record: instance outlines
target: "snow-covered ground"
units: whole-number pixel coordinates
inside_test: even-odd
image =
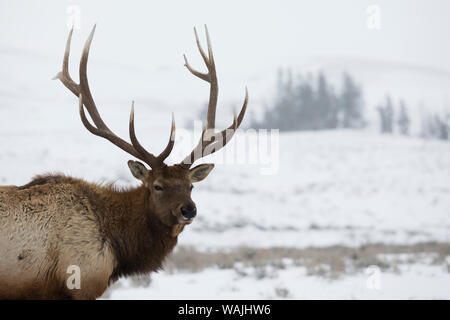
[[[275,272],[266,278],[261,279],[252,274],[242,276],[232,269],[225,270],[209,269],[199,273],[190,273],[162,274],[154,275],[150,286],[146,288],[131,286],[127,280],[121,281],[118,288],[111,291],[109,298],[114,299],[256,299],[449,299],[450,277],[449,271],[441,267],[435,267],[420,265],[406,265],[401,267],[401,274],[391,272],[381,273],[379,277],[379,286],[368,285],[369,278],[368,274],[362,272],[336,280],[331,280],[320,277],[307,275],[303,267],[294,267]]]

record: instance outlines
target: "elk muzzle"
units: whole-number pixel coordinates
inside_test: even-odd
[[[186,205],[182,207],[181,206],[181,211],[183,219],[186,221],[192,220],[196,215],[197,214],[197,210],[195,206],[193,205]]]

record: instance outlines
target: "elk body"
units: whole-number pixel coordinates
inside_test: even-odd
[[[185,58],[186,66],[192,74],[210,83],[210,95],[206,125],[198,145],[182,162],[170,166],[163,163],[173,149],[175,134],[175,126],[173,118],[169,142],[161,154],[155,156],[144,149],[136,137],[134,127],[134,105],[131,111],[129,127],[131,144],[114,134],[102,120],[92,97],[87,80],[87,64],[89,51],[95,30],[95,26],[84,46],[79,68],[80,84],[75,83],[69,75],[68,64],[72,30],[67,41],[62,70],[56,77],[79,99],[79,112],[84,126],[93,134],[104,138],[148,165],[131,160],[127,163],[133,176],[142,182],[139,187],[121,191],[111,186],[103,186],[62,175],[44,175],[35,177],[31,182],[23,186],[10,186],[0,187],[0,299],[94,299],[102,295],[108,286],[122,276],[148,273],[160,269],[164,259],[176,245],[178,236],[185,226],[191,223],[196,215],[196,207],[191,198],[192,184],[204,179],[213,168],[214,164],[203,164],[190,168],[194,161],[223,147],[231,138],[243,119],[248,101],[247,91],[242,109],[230,127],[214,134],[218,89],[214,58],[207,29],[208,54],[204,52],[195,31],[198,49],[208,69],[207,73],[198,72],[191,67]],[[78,266],[80,273],[80,288],[67,286],[70,266]],[[86,108],[94,124],[86,118]]]

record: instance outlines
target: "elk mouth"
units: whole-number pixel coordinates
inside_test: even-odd
[[[178,224],[183,225],[188,225],[192,223],[195,217],[189,218],[184,217],[182,214],[177,214],[173,211],[171,211],[172,215],[176,218]]]
[[[194,219],[195,218],[187,218],[183,216],[182,216],[178,218],[178,223],[183,225],[187,225],[192,223]]]

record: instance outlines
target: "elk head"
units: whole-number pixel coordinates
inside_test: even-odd
[[[213,164],[202,164],[192,168],[190,167],[196,160],[220,150],[232,137],[242,121],[247,107],[248,99],[248,93],[246,88],[245,100],[238,116],[234,115],[234,121],[228,128],[216,133],[215,129],[215,118],[218,96],[218,85],[214,58],[207,27],[205,27],[208,51],[207,55],[201,46],[195,27],[194,29],[197,46],[207,68],[207,73],[200,72],[192,68],[184,55],[186,68],[194,75],[210,84],[210,93],[206,124],[198,144],[182,162],[169,166],[163,163],[172,150],[175,140],[175,124],[173,114],[170,137],[168,143],[164,150],[157,157],[149,152],[141,145],[136,136],[134,126],[134,101],[132,104],[129,125],[129,132],[131,144],[118,136],[110,130],[101,118],[91,94],[87,78],[87,64],[90,47],[95,31],[95,25],[85,44],[80,62],[79,72],[80,84],[75,83],[70,76],[68,69],[70,46],[73,29],[69,33],[61,72],[56,76],[67,88],[79,98],[79,112],[83,125],[93,134],[105,138],[115,145],[141,161],[128,160],[128,165],[134,177],[142,182],[144,186],[148,191],[150,210],[158,217],[160,221],[169,226],[190,224],[196,215],[196,207],[191,198],[192,184],[201,181],[210,173],[214,166]],[[86,108],[94,124],[90,123],[85,114]],[[152,169],[147,169],[143,162]]]

